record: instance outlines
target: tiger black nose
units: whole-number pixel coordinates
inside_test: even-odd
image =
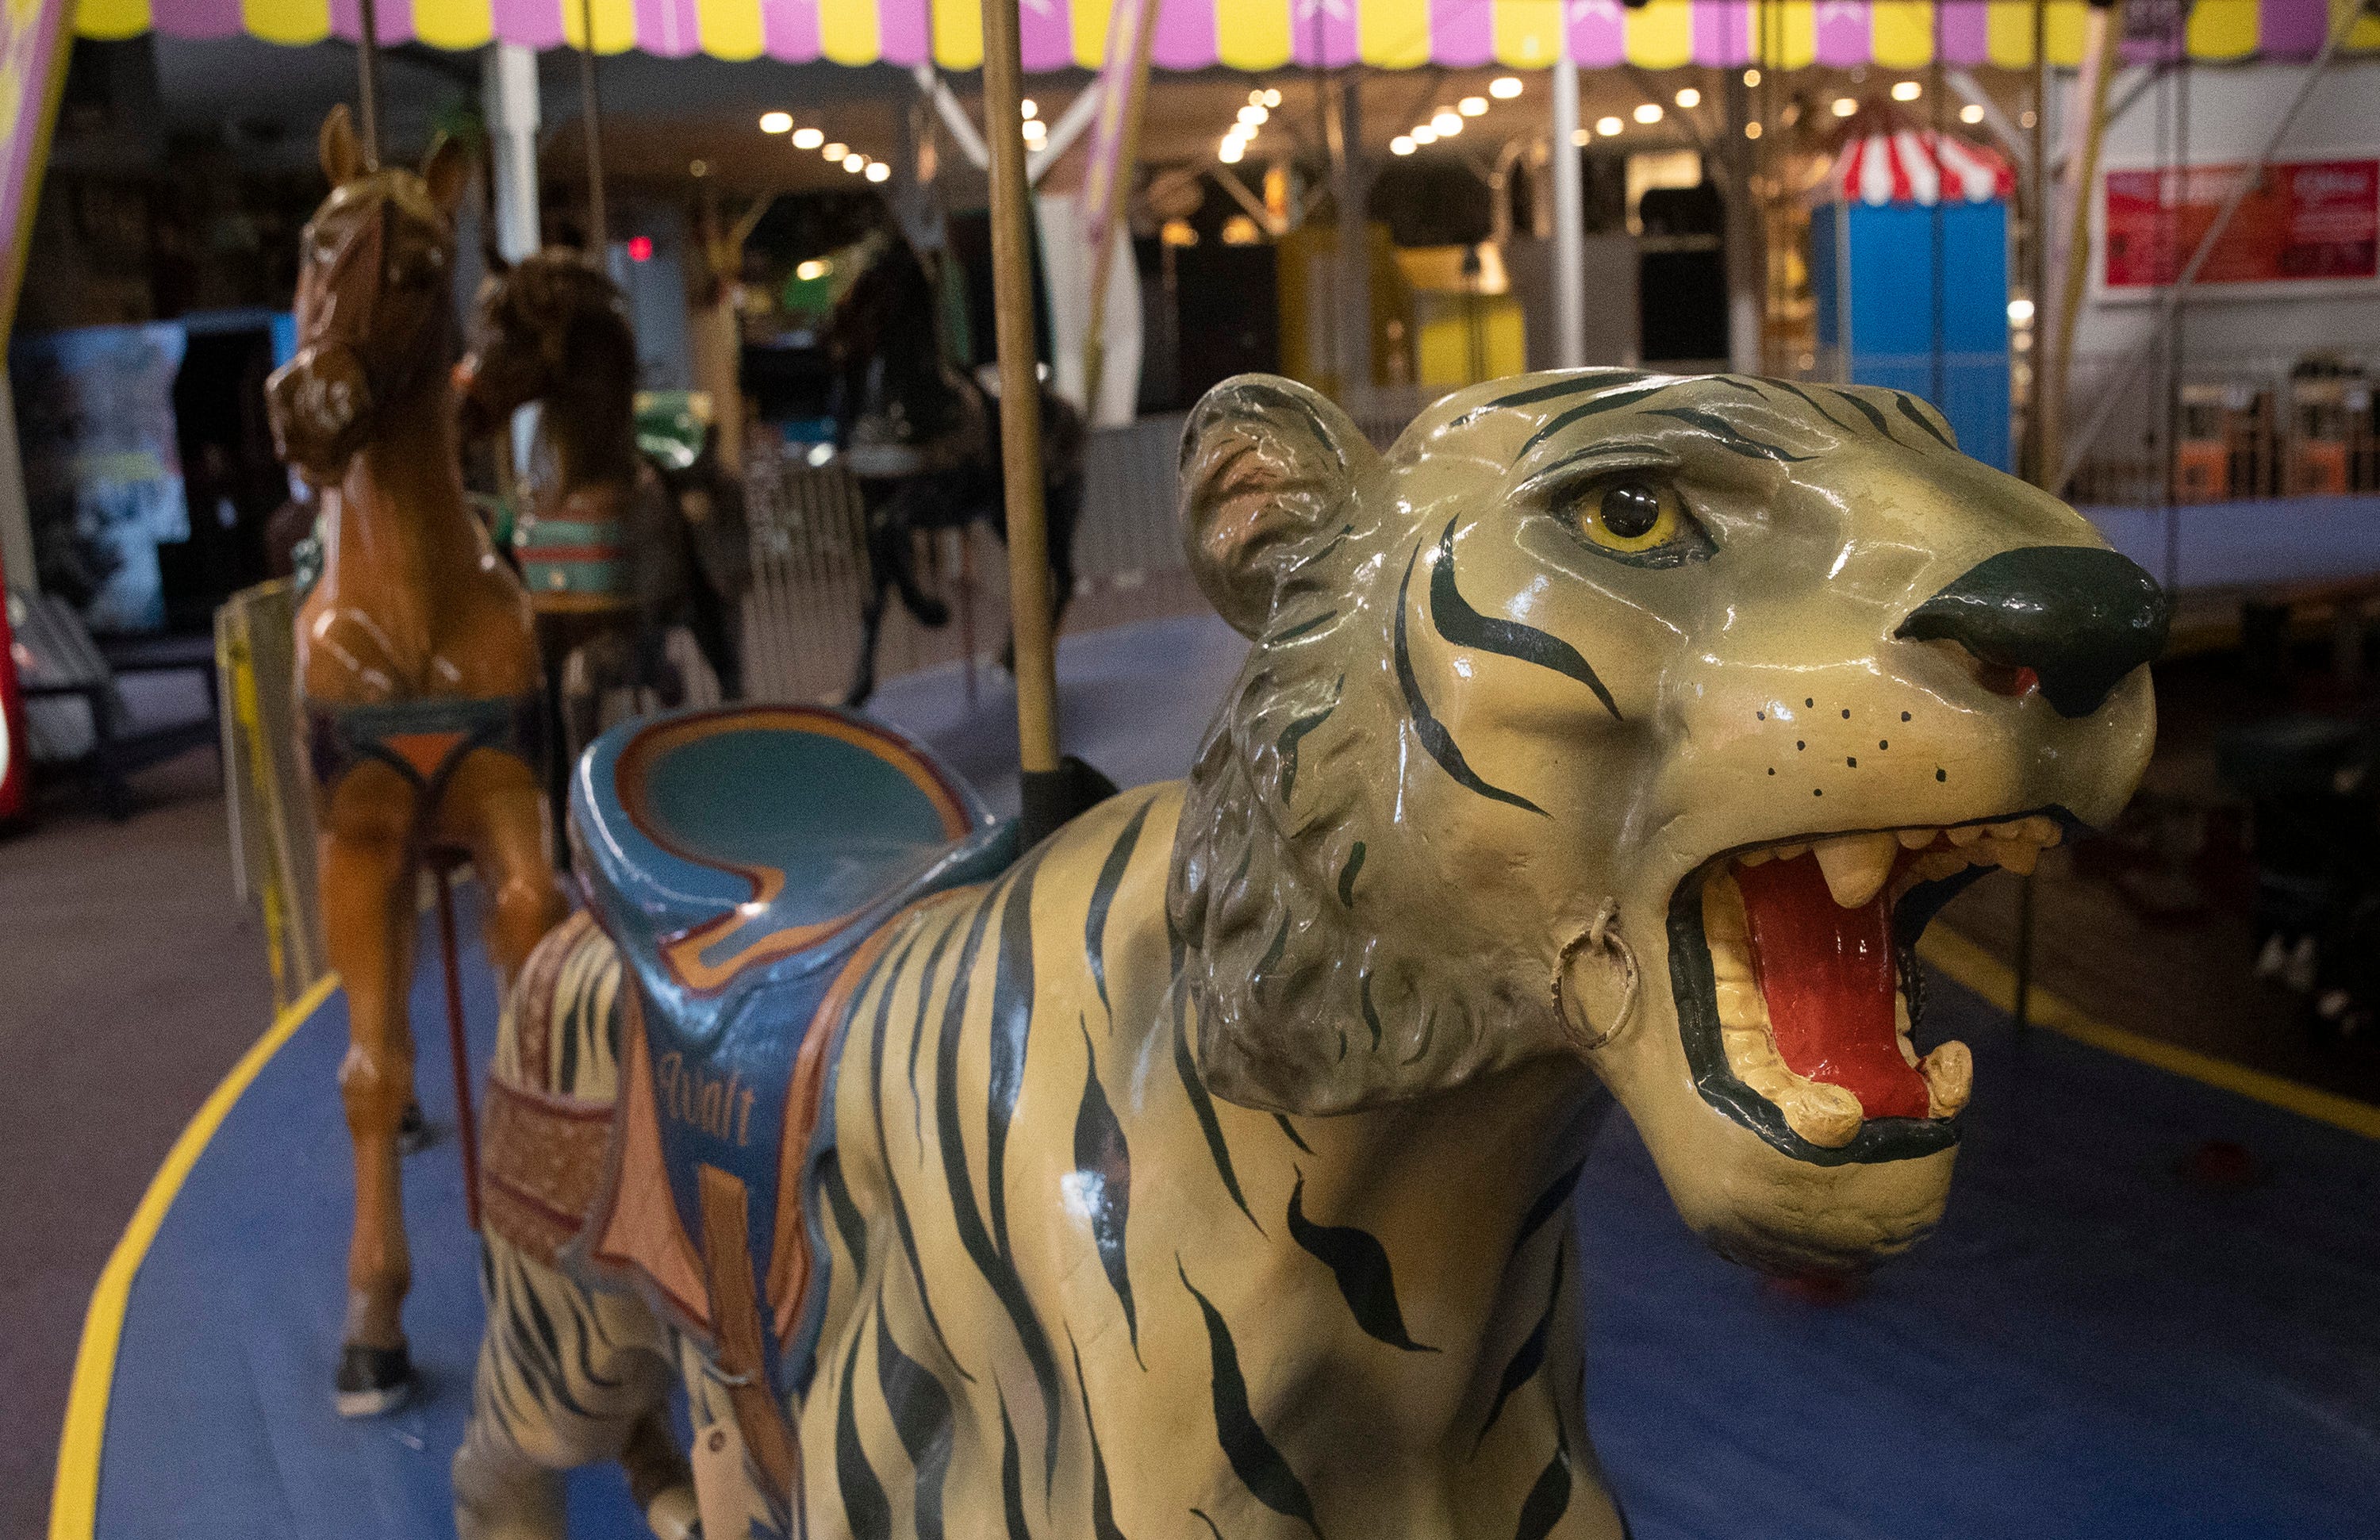
[[[1902,638],[1955,641],[1985,664],[2002,670],[2032,671],[2045,697],[2060,715],[2074,719],[2093,713],[2124,675],[2160,653],[2168,633],[2171,605],[2159,585],[2143,568],[2115,551],[2090,548],[2037,546],[2009,550],[1986,559],[1912,612],[1895,634]]]

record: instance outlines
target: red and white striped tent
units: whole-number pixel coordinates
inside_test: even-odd
[[[1951,200],[1979,203],[2011,197],[2016,187],[2013,165],[1996,150],[1927,128],[1915,128],[1901,125],[1876,125],[1864,130],[1857,124],[1840,152],[1825,188],[1842,201],[1878,206],[1896,204],[1936,205],[1948,187]]]

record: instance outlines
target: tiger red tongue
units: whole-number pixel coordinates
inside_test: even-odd
[[[1865,1117],[1926,1117],[1930,1107],[1925,1080],[1901,1056],[1897,1043],[1895,1004],[1896,964],[1888,896],[1884,891],[1854,909],[1837,904],[1816,859],[1805,855],[1737,869],[1734,874],[1745,908],[1753,964],[1779,1055],[1796,1074],[1848,1088],[1858,1097]]]

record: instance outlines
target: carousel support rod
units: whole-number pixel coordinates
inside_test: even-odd
[[[2046,52],[2046,0],[2032,0],[2033,122],[2030,130],[2030,169],[2024,184],[2030,198],[2028,282],[2034,305],[2026,452],[2029,480],[2045,488],[2056,464],[2058,418],[2060,408],[2048,366],[2046,340],[2051,317],[2049,295],[2051,265],[2049,230],[2053,213],[2054,181],[2048,157],[2050,70]]]
[[[601,145],[600,97],[596,71],[596,54],[592,0],[579,0],[583,41],[580,57],[582,126],[589,183],[588,207],[589,211],[588,253],[599,271],[607,268],[609,252],[608,224]]]
[[[1577,65],[1569,58],[1566,43],[1562,56],[1552,67],[1553,234],[1552,261],[1555,308],[1555,365],[1561,368],[1578,368],[1585,365],[1584,189],[1576,135],[1580,125],[1580,86]]]
[[[482,92],[492,143],[492,168],[496,248],[507,261],[517,261],[534,253],[540,243],[536,142],[540,119],[534,51],[524,46],[499,42],[486,55]]]
[[[1332,164],[1336,211],[1336,313],[1331,368],[1340,382],[1342,405],[1352,410],[1362,410],[1373,382],[1371,286],[1370,282],[1370,224],[1366,205],[1359,69],[1331,71],[1335,113],[1336,152]]]
[[[2123,0],[2089,8],[2085,49],[2074,95],[2082,105],[2070,160],[2071,196],[2067,200],[2066,227],[2056,264],[2059,271],[2058,294],[2048,320],[2046,355],[2036,342],[2035,368],[2048,380],[2050,409],[2044,413],[2045,442],[2058,452],[2044,455],[2045,465],[2055,474],[2064,459],[2064,412],[2069,394],[2073,339],[2086,290],[2090,239],[2090,208],[2107,123],[2107,109],[2122,26]],[[2066,479],[2061,474],[2047,489],[2054,494],[2061,491]],[[2037,297],[2035,327],[2040,333],[2042,297]]]
[[[2058,464],[2048,491],[2060,495],[2143,366],[2168,334],[2176,315],[2217,243],[2277,153],[2350,30],[2379,0],[2363,0],[2362,5],[2339,9],[2319,52],[2308,65],[2296,93],[2252,161],[2243,170],[2180,273],[2160,299],[2154,317],[2113,379],[2097,390],[2098,405]],[[2095,157],[2086,157],[2084,181],[2079,184],[2087,197],[2090,163]]]
[[[985,109],[990,165],[990,212],[1010,574],[1010,610],[1014,645],[1020,763],[1025,783],[1027,839],[1050,832],[1058,820],[1037,811],[1037,799],[1053,794],[1060,780],[1051,603],[1043,499],[1039,387],[1028,233],[1028,191],[1021,129],[1021,67],[1018,0],[990,0],[983,6]]]
[[[477,1135],[471,1089],[471,1073],[461,994],[456,928],[450,871],[444,865],[435,865],[433,873],[451,1062],[454,1075],[459,1146],[464,1177],[466,1215],[470,1229],[477,1233],[480,1227]]]
[[[379,106],[379,67],[375,0],[358,0],[359,36],[358,45],[359,125],[365,168],[376,172],[380,167],[382,144]]]

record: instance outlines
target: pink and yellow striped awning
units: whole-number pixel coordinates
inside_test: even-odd
[[[1585,67],[1925,67],[1938,54],[1950,67],[2030,67],[2034,27],[2032,0],[1657,0],[1633,9],[1618,0],[1160,0],[1153,61],[1171,70],[1220,66],[1247,71],[1317,66],[1543,67],[1558,59],[1566,28],[1571,55]],[[976,68],[982,55],[979,0],[593,0],[597,51],[808,61]],[[249,35],[289,45],[358,35],[357,0],[77,0],[79,35],[109,40],[153,29],[185,38]],[[381,40],[468,50],[495,39],[541,49],[580,43],[578,0],[379,0]],[[2196,0],[2186,27],[2188,50],[2200,60],[2309,56],[2320,46],[2332,11],[2356,0]],[[1100,67],[1110,8],[1107,0],[1022,0],[1022,42],[1027,70]],[[2053,63],[2076,64],[2083,48],[2085,0],[2050,0],[2046,41]],[[2363,17],[2348,41],[2357,50],[2380,49],[2380,18]]]

